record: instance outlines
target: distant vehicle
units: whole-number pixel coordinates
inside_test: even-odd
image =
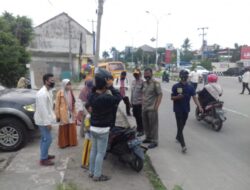
[[[122,71],[125,71],[125,67],[124,63],[118,61],[114,61],[112,62],[108,62],[100,63],[99,62],[98,67],[101,68],[108,70],[112,75],[114,79],[117,78],[119,78]]]
[[[210,72],[202,66],[198,65],[196,67],[197,72],[201,77],[203,74],[207,74]],[[185,66],[187,67],[182,67],[189,72],[191,72],[191,70],[192,66]]]
[[[36,91],[29,89],[18,89],[16,88],[10,89],[0,86],[0,150],[8,151],[12,151],[17,150],[23,147],[27,141],[28,137],[28,131],[37,129],[34,123],[33,117],[35,110],[35,101]]]
[[[243,75],[245,68],[239,67],[231,67],[233,68],[229,68],[225,71],[223,73],[224,76],[238,76]]]

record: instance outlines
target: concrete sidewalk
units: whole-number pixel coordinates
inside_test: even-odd
[[[141,189],[146,190],[154,190],[144,171],[138,173],[133,170],[129,166],[119,162],[117,157],[109,154],[103,165],[103,173],[112,177],[111,181],[104,182],[94,182],[88,178],[88,170],[81,168],[82,145],[83,140],[78,134],[78,146],[63,149],[59,149],[57,145],[57,140],[58,126],[54,126],[52,132],[53,138],[53,142],[50,149],[50,153],[56,155],[55,166],[47,167],[43,167],[39,165],[39,137],[37,134],[24,148],[19,151],[11,153],[0,152],[0,158],[6,159],[0,163],[2,166],[2,171],[0,171],[0,190],[13,190],[20,189],[27,190],[31,189],[42,190],[53,190],[57,189],[58,184],[64,183],[69,184],[73,184],[77,186],[77,190],[88,190],[92,189],[97,190],[120,190],[124,189],[129,190],[137,190]],[[118,111],[116,125],[127,127],[129,124],[126,118],[121,111]],[[82,85],[74,86],[74,93],[77,98]],[[78,131],[79,133],[79,126]]]

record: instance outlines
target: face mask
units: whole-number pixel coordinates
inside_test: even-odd
[[[134,76],[137,80],[139,77],[139,75],[138,74],[134,74]]]
[[[51,88],[54,88],[55,84],[54,82],[51,82],[47,85]]]
[[[145,80],[149,81],[151,78],[150,76],[145,76],[145,78],[144,76]]]

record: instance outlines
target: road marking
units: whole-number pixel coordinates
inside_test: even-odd
[[[247,114],[244,114],[235,110],[234,110],[227,108],[224,107],[223,109],[229,112],[231,112],[238,115],[248,118],[250,118]]]

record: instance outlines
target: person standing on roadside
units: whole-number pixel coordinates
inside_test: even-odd
[[[188,118],[188,115],[190,111],[190,100],[192,96],[194,102],[197,106],[202,114],[203,110],[199,102],[194,89],[193,86],[189,85],[187,81],[189,74],[186,70],[181,70],[179,74],[180,80],[181,81],[173,85],[172,89],[171,100],[173,100],[173,107],[175,114],[177,126],[177,130],[176,141],[180,143],[182,148],[182,152],[185,153],[187,150],[186,145],[184,139],[183,132],[186,122]]]
[[[48,73],[43,76],[43,80],[44,86],[37,92],[36,97],[36,110],[34,116],[35,123],[39,128],[41,134],[40,149],[40,165],[45,166],[55,165],[53,164],[55,163],[50,160],[55,158],[54,154],[53,156],[48,154],[50,146],[52,142],[52,138],[51,133],[52,125],[56,123],[56,119],[53,108],[53,97],[51,89],[53,89],[55,84],[53,74]]]
[[[196,91],[198,84],[200,75],[198,74],[200,73],[198,73],[196,68],[194,68],[194,70],[190,72],[189,76],[190,80],[191,83],[195,90]]]
[[[126,107],[126,112],[127,116],[131,116],[130,109],[130,103],[127,93],[129,87],[129,83],[127,78],[126,75],[126,71],[122,71],[120,77],[120,78],[115,79],[114,83],[114,87],[119,90],[122,97],[124,103]]]
[[[142,115],[143,125],[145,132],[146,137],[143,143],[150,143],[147,148],[154,148],[158,146],[158,109],[161,102],[162,96],[162,92],[161,87],[159,82],[152,78],[153,76],[153,72],[151,68],[146,68],[144,71],[144,77],[146,81],[143,82],[143,90],[142,111]]]
[[[245,89],[247,89],[249,93],[250,96],[250,90],[248,85],[250,82],[250,68],[247,68],[245,72],[242,77],[243,77],[242,80],[242,92],[239,94],[244,94]]]
[[[143,136],[144,134],[144,132],[142,120],[142,95],[143,85],[143,81],[141,78],[141,73],[139,69],[135,69],[133,73],[135,80],[132,81],[131,90],[131,101],[133,112],[133,116],[135,117],[137,126],[137,136]]]
[[[99,68],[95,76],[95,86],[92,93],[89,98],[89,103],[92,108],[91,119],[90,134],[91,138],[92,146],[90,154],[89,173],[89,177],[96,181],[106,181],[111,178],[102,174],[102,166],[104,157],[106,153],[108,142],[110,128],[112,127],[114,114],[113,114],[116,104],[117,106],[122,98],[118,90],[115,89],[112,84],[112,78],[111,74],[107,71]]]
[[[61,148],[65,148],[69,146],[76,146],[77,144],[77,136],[76,123],[75,96],[74,96],[71,83],[69,79],[63,79],[62,82],[62,89],[57,92],[55,104],[55,112],[57,120],[57,122],[60,122],[59,126],[58,137],[58,146]]]

